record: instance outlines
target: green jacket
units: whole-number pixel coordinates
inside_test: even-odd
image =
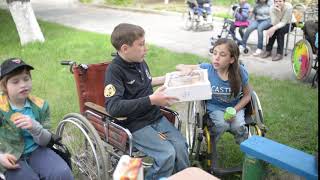
[[[5,95],[0,95],[0,153],[9,153],[14,155],[18,159],[20,158],[22,153],[24,149],[24,140],[22,134],[22,130],[14,125],[13,121],[10,119],[13,112],[9,104],[8,97]],[[33,113],[34,113],[35,119],[37,121],[41,124],[40,129],[50,129],[49,107],[48,102],[44,100],[34,96],[29,96],[28,98],[30,102]],[[6,169],[0,164],[0,173],[4,173]],[[44,139],[48,139],[47,131]],[[36,133],[40,136],[43,136],[43,133]]]

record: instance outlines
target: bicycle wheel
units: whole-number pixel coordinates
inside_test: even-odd
[[[301,81],[305,81],[308,77],[312,68],[313,54],[312,49],[310,44],[307,40],[303,39],[302,39],[295,44],[292,54],[291,60],[293,72],[296,78]]]
[[[107,173],[108,167],[108,163],[107,158],[109,158],[109,154],[105,149],[99,136],[94,128],[86,118],[79,114],[75,113],[71,113],[66,115],[63,119],[58,125],[56,134],[62,137],[62,143],[67,146],[71,154],[72,169],[75,179],[79,179],[102,180],[109,180],[109,174]]]

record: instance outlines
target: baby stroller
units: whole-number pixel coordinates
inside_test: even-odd
[[[188,9],[187,7],[187,12],[183,14],[184,24],[184,28],[187,30],[200,31],[209,30],[213,30],[213,26],[211,5],[210,0],[189,0],[187,1]]]
[[[216,39],[213,35],[210,39],[210,43],[209,52],[210,56],[213,52],[213,46],[218,38],[229,38],[231,37],[240,47],[240,44],[243,48],[242,52],[246,54],[250,51],[249,50],[242,42],[242,39],[244,32],[243,32],[245,28],[247,28],[249,25],[249,21],[235,21],[231,19],[225,18],[224,19],[224,20],[221,32],[220,33]],[[238,5],[233,5],[231,8],[233,13],[232,14],[233,18],[234,17],[237,12],[241,12],[243,9]],[[233,25],[239,29],[239,33],[241,37],[241,39],[237,38],[235,32],[232,32],[231,27]]]

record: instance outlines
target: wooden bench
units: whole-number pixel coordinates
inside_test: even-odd
[[[253,136],[240,144],[240,149],[247,155],[255,158],[259,160],[262,160],[282,169],[287,170],[287,171],[298,175],[304,177],[308,180],[318,179],[318,171],[316,165],[316,160],[315,156],[308,154],[304,152],[282,144],[260,136]]]

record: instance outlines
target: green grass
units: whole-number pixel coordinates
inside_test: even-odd
[[[69,69],[60,65],[61,60],[69,59],[77,61],[79,63],[96,63],[106,61],[111,59],[110,55],[114,50],[110,43],[110,36],[77,30],[52,23],[39,21],[42,30],[46,39],[45,43],[35,43],[22,47],[20,45],[19,38],[11,17],[7,11],[0,10],[1,27],[0,30],[0,61],[10,57],[20,57],[28,63],[32,64],[36,69],[32,71],[33,83],[33,94],[48,100],[50,104],[52,117],[53,130],[65,114],[72,112],[79,112],[78,99],[76,92],[73,76],[69,73]],[[293,147],[312,154],[318,150],[318,89],[312,89],[310,84],[297,83],[289,81],[283,81],[275,80],[265,77],[250,76],[250,81],[260,98],[264,113],[265,123],[269,129],[267,137],[276,141]],[[153,45],[149,45],[149,51],[146,58],[153,76],[158,76],[174,70],[175,65],[179,63],[190,64],[198,63],[199,59],[206,59],[195,55],[176,53]],[[226,134],[223,138],[223,143],[221,156],[225,165],[231,165],[241,162],[242,156],[238,146],[234,142],[234,138],[230,135]]]

